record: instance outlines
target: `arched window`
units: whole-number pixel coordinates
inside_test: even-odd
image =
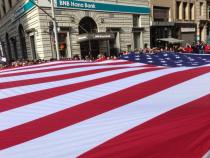
[[[81,57],[84,58],[89,57],[95,59],[96,59],[99,53],[99,44],[98,40],[93,40],[89,39],[86,41],[80,42],[80,47]],[[95,21],[90,17],[86,16],[87,17],[82,18],[80,22],[79,21],[78,31],[79,29],[79,34],[83,34],[90,33],[88,34],[97,33],[97,25]]]
[[[94,20],[90,17],[86,17],[82,18],[80,22],[78,28],[79,26],[79,34],[86,33],[96,33],[97,31],[97,25]]]

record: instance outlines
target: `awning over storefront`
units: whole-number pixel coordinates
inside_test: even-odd
[[[110,33],[84,33],[86,34],[82,34],[78,35],[77,40],[77,42],[81,43],[79,42],[84,42],[90,40],[103,40],[114,39],[115,35],[114,37],[114,34]]]
[[[140,32],[145,30],[145,28],[143,27],[133,27],[132,30],[132,32]]]
[[[152,26],[174,26],[176,24],[173,22],[160,22],[162,21],[158,22],[160,21],[154,21],[156,22],[152,22]]]
[[[107,32],[121,32],[122,30],[122,28],[120,27],[108,27],[106,28]]]
[[[162,39],[158,39],[158,41],[168,42],[168,43],[172,44],[181,43],[185,41],[183,40],[172,38],[160,38]]]

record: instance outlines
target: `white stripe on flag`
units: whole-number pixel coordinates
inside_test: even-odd
[[[4,72],[16,71],[19,70],[31,68],[35,68],[41,66],[46,66],[55,64],[64,63],[60,61],[61,62],[50,62],[34,65],[32,65],[20,67],[14,67],[7,69],[0,70],[0,74],[2,74]]]
[[[61,62],[61,65],[49,65],[49,64],[44,67],[30,67],[31,68],[33,69],[28,69],[29,67],[25,67],[19,70],[15,69],[18,71],[1,72],[0,75],[6,74],[10,74],[24,72],[28,72],[40,70],[44,70],[56,68],[62,68],[69,67],[78,66],[82,65],[81,66],[89,64],[87,65],[98,65],[100,66],[102,64],[115,63],[126,62],[126,60],[120,60],[116,62],[111,61],[113,62],[110,61],[106,62],[100,62],[96,63],[92,62],[86,62],[82,63],[76,62],[62,62],[65,63],[63,66]],[[137,63],[140,65],[147,65],[145,64]],[[41,65],[43,64],[39,65],[37,66],[43,66]],[[54,64],[56,64],[55,62]]]
[[[28,66],[15,68],[8,69],[4,70],[0,70],[0,75],[7,74],[17,73],[22,72],[28,72],[32,70],[40,70],[47,69],[58,68],[71,66],[86,65],[88,64],[93,65],[98,64],[98,65],[102,64],[115,63],[126,62],[126,60],[118,60],[114,61],[110,60],[99,62],[95,63],[97,62],[89,62],[78,60],[80,61],[61,61],[45,63],[41,64]],[[147,64],[142,64],[141,62],[141,65],[145,65]],[[59,63],[62,65],[57,65],[55,64],[60,64]],[[61,64],[65,63],[65,65],[63,65]],[[40,67],[40,66],[44,66],[45,67]]]
[[[110,94],[141,83],[169,74],[180,71],[192,69],[193,68],[172,68],[174,69],[169,69],[157,70],[155,71],[137,75],[129,77],[115,81],[92,87],[83,89],[70,93],[52,98],[31,104],[1,113],[0,118],[0,130],[3,130],[17,126],[22,124],[54,113],[63,110],[77,105],[103,96]]]
[[[203,158],[210,158],[210,150],[202,157]]]
[[[126,72],[143,69],[147,69],[144,67],[140,68],[128,68],[117,70],[115,70],[104,72],[91,75],[84,76],[80,77],[75,77],[77,78],[63,80],[50,82],[44,83],[39,84],[29,85],[18,87],[3,89],[1,90],[0,99],[2,99],[14,96],[28,93],[43,90],[58,87],[68,85],[77,83],[81,82],[88,81],[101,78],[103,77],[107,77],[113,75],[121,73]]]
[[[19,73],[24,72],[31,72],[41,70],[45,70],[57,68],[62,68],[76,66],[82,65],[81,66],[86,64],[88,63],[78,63],[72,64],[74,63],[68,63],[70,64],[65,63],[64,65],[60,64],[62,65],[51,65],[43,67],[36,67],[28,69],[26,66],[27,69],[22,69],[15,71],[4,72],[0,73],[0,75],[9,74]]]
[[[209,84],[210,73],[206,74],[182,83],[150,96],[140,100],[123,106],[117,109],[110,111],[89,119],[55,132],[10,148],[4,150],[0,153],[0,157],[7,158],[13,158],[15,154],[15,158],[45,158],[48,154],[48,158],[59,157],[65,158],[76,157],[113,138],[143,123],[168,111],[183,105],[194,100],[206,95],[210,93],[210,86],[205,86]],[[178,94],[180,95],[173,95]],[[166,99],[159,99],[164,98]]]

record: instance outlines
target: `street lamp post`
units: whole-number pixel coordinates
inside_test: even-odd
[[[55,16],[54,1],[55,0],[51,0],[51,7],[53,22],[53,27],[54,31],[55,39],[56,52],[57,60],[60,60],[59,50],[58,39],[58,35],[57,24]]]

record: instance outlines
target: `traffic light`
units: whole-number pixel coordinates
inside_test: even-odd
[[[53,22],[51,20],[49,23],[49,32],[52,32],[54,27],[53,24]]]

